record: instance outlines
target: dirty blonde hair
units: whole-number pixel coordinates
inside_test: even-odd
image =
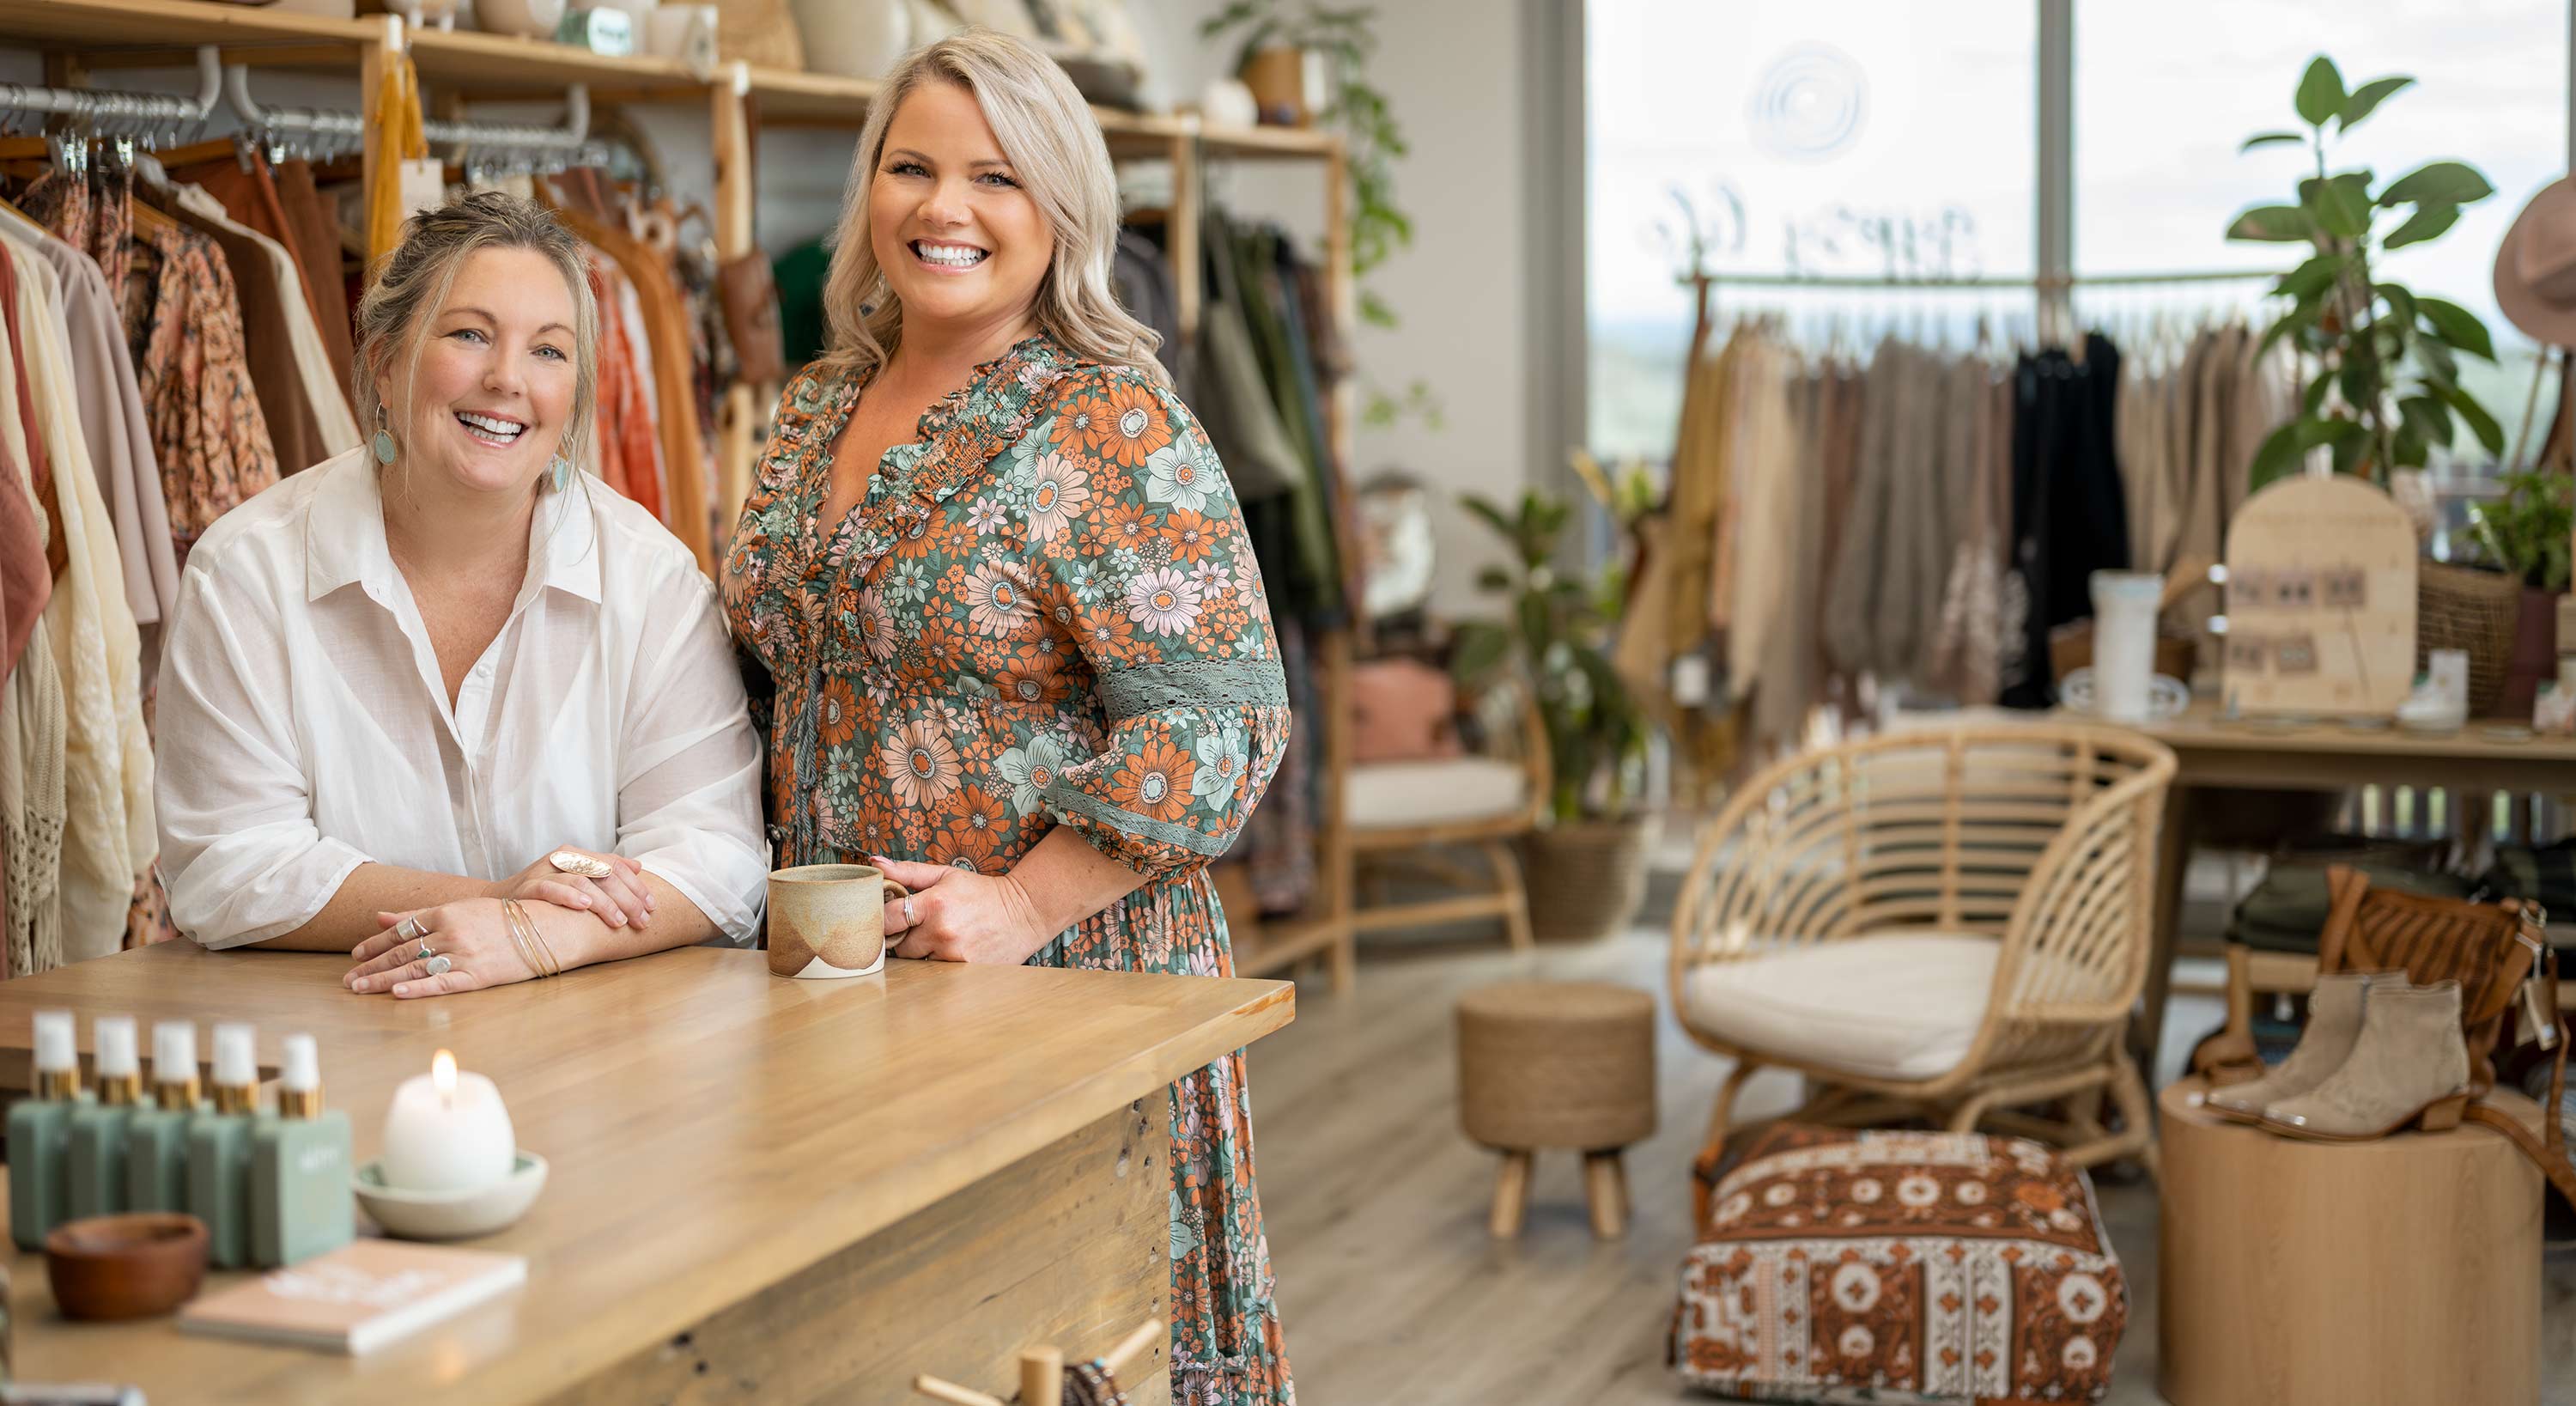
[[[358,340],[355,406],[362,435],[373,435],[387,410],[376,382],[398,356],[405,360],[396,384],[409,385],[416,374],[430,320],[446,301],[466,259],[484,249],[526,249],[544,256],[563,277],[573,301],[576,380],[573,410],[556,453],[581,465],[593,426],[597,377],[598,315],[585,247],[549,211],[523,198],[488,190],[415,214],[404,224],[402,241],[378,265],[356,312]]]
[[[954,83],[973,95],[1019,185],[1037,204],[1054,231],[1053,257],[1032,301],[1035,326],[1077,359],[1133,369],[1164,385],[1169,379],[1154,355],[1160,336],[1120,307],[1110,280],[1120,214],[1115,176],[1103,136],[1084,99],[1056,62],[1023,41],[985,29],[969,29],[911,53],[897,65],[871,109],[853,161],[823,297],[830,332],[821,368],[839,375],[869,375],[882,368],[900,345],[902,308],[877,261],[869,230],[870,193],[893,115],[907,97],[930,83]]]

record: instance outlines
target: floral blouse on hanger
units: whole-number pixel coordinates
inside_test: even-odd
[[[790,384],[723,568],[722,587],[735,637],[776,687],[768,734],[775,843],[782,866],[886,855],[1000,874],[1058,824],[1150,881],[1040,949],[1033,964],[1210,975],[1232,972],[1225,922],[1205,866],[1231,842],[1276,769],[1290,720],[1258,567],[1222,468],[1185,406],[1136,372],[1076,361],[1044,336],[1021,342],[923,415],[916,440],[887,450],[859,503],[836,525],[816,521],[831,481],[832,451],[863,389],[861,380],[810,370]],[[1253,1174],[1249,1112],[1239,1052],[1173,1085],[1173,1400],[1231,1406],[1293,1402]]]

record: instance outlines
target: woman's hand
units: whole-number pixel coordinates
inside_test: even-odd
[[[915,894],[911,899],[888,898],[884,921],[890,956],[988,964],[1021,964],[1053,938],[1023,886],[1009,875],[994,877],[949,866],[870,857],[870,862]]]
[[[501,899],[483,898],[454,902],[406,913],[380,912],[375,916],[383,931],[352,949],[353,968],[344,976],[344,985],[360,994],[386,992],[405,999],[460,993],[532,979],[536,975],[512,939]],[[435,954],[449,958],[450,969],[433,976],[417,953],[424,942]],[[394,930],[405,918],[416,918],[426,935],[416,941],[404,938]]]
[[[610,927],[634,926],[640,928],[647,924],[654,904],[642,879],[641,863],[621,855],[588,851],[570,845],[553,848],[517,874],[493,886],[493,897],[545,902],[564,908],[591,913]],[[593,879],[555,869],[550,858],[559,853],[578,855],[606,865],[611,872],[604,878]]]

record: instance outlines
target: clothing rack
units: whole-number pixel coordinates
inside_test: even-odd
[[[221,88],[220,52],[213,46],[200,46],[195,53],[201,91],[193,99],[170,94],[0,82],[0,111],[16,115],[62,116],[78,119],[104,137],[202,123],[211,115]]]

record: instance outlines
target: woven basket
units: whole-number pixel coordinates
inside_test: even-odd
[[[2433,649],[2460,649],[2468,654],[2470,716],[2488,716],[2501,700],[2513,654],[2521,604],[2521,583],[2505,573],[2426,560],[2418,562],[2418,615],[2416,671],[2423,673]]]
[[[1581,942],[1599,940],[1626,929],[1642,904],[1651,820],[1641,816],[1623,820],[1564,823],[1531,833],[1520,841],[1533,937],[1540,942]]]
[[[723,59],[778,69],[801,70],[805,67],[803,37],[788,0],[713,0],[719,13],[719,49]]]

